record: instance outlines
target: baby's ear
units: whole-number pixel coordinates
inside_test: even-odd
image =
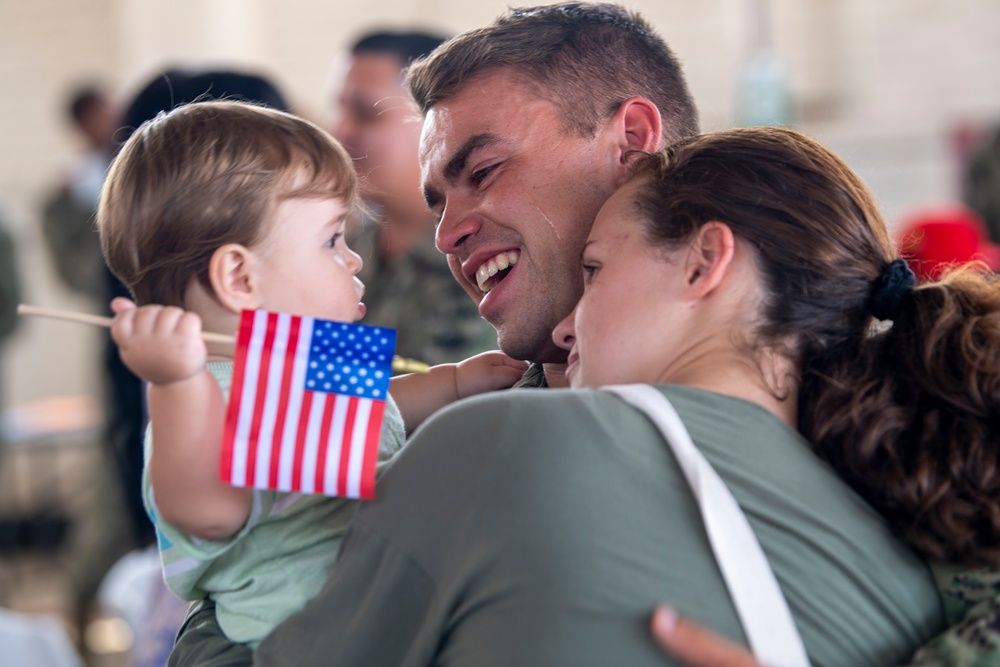
[[[221,305],[234,313],[238,313],[245,309],[254,309],[259,307],[260,297],[255,271],[256,267],[256,259],[252,252],[242,244],[230,243],[218,248],[211,257],[208,276],[214,295]]]

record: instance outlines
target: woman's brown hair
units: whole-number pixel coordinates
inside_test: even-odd
[[[873,289],[897,256],[886,227],[865,185],[839,157],[802,133],[780,128],[745,128],[694,137],[637,163],[633,177],[646,180],[635,201],[651,242],[670,248],[683,244],[703,223],[724,221],[751,250],[763,282],[763,301],[757,329],[750,334],[756,344],[787,349],[800,368],[799,428],[818,453],[910,543],[930,557],[961,563],[1000,563],[1000,286],[997,276],[961,269],[936,282],[905,291],[890,324],[877,321],[871,314]]]
[[[184,105],[142,124],[123,146],[108,172],[98,211],[98,222],[105,261],[140,302],[182,306],[185,292],[194,279],[209,289],[208,272],[211,255],[224,244],[237,243],[250,247],[261,241],[267,230],[265,223],[282,200],[294,197],[333,197],[353,205],[357,197],[357,179],[348,154],[337,142],[315,124],[285,112],[236,101],[206,101]]]

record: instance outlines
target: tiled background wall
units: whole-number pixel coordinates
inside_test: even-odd
[[[80,147],[61,111],[65,93],[82,80],[103,80],[123,99],[157,70],[169,64],[225,64],[252,67],[275,78],[301,114],[322,122],[331,61],[357,31],[376,25],[420,24],[458,31],[487,22],[509,3],[497,0],[205,0],[0,0],[0,205],[21,246],[27,300],[49,306],[92,310],[96,308],[59,287],[37,228],[41,198]],[[1000,120],[1000,0],[771,0],[764,32],[788,72],[796,127],[816,136],[840,152],[871,186],[891,223],[918,205],[958,197],[960,172],[958,135]],[[625,3],[643,13],[663,34],[684,63],[706,130],[730,127],[738,121],[738,76],[753,39],[757,2],[750,0],[636,0]],[[0,358],[2,405],[58,394],[96,394],[100,331],[69,324],[28,320]]]

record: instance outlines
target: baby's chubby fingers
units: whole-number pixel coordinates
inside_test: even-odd
[[[115,297],[110,304],[110,308],[113,313],[117,315],[128,310],[136,309],[137,305],[130,299],[123,297]]]
[[[155,384],[169,384],[192,376],[204,368],[207,352],[201,337],[201,319],[197,314],[172,306],[148,305],[136,308],[134,304],[126,300],[116,300],[111,306],[117,317],[112,327],[112,337],[119,346],[123,362],[140,377]]]
[[[171,306],[149,305],[138,308],[134,317],[134,324],[135,334],[155,338],[165,338],[176,334],[178,329],[177,324],[184,313],[182,309]]]

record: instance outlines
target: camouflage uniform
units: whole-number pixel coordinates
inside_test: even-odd
[[[497,348],[496,330],[479,316],[477,307],[452,276],[445,257],[434,247],[434,229],[429,230],[410,251],[390,265],[382,264],[376,252],[377,224],[366,220],[356,231],[348,243],[365,261],[359,276],[366,286],[364,301],[368,310],[363,323],[394,328],[398,332],[396,354],[433,364],[459,361],[480,352]]]
[[[18,270],[17,253],[14,237],[9,233],[0,219],[0,341],[2,341],[13,333],[19,322],[16,310],[21,297],[21,284]]]
[[[522,376],[511,388],[549,388],[544,374],[544,370],[541,364],[532,363]]]
[[[106,302],[105,270],[95,218],[95,208],[82,206],[69,192],[60,190],[54,193],[46,200],[42,215],[42,225],[43,237],[51,254],[57,274],[65,287],[89,297],[102,306]]]
[[[933,563],[931,567],[935,575],[942,598],[948,629],[920,649],[913,658],[911,664],[915,667],[987,667],[1000,665],[1000,572],[986,569],[971,569]]]

